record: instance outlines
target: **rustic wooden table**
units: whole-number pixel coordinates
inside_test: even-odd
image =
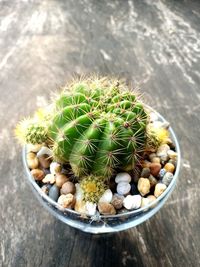
[[[12,1],[0,1],[0,111],[1,115],[0,126],[0,167],[1,171],[0,186],[0,265],[16,267],[21,266],[42,266],[46,267],[59,266],[115,266],[174,266],[179,267],[200,266],[200,192],[199,157],[200,93],[199,89],[200,77],[200,1],[164,1],[131,1],[57,0],[14,0]],[[96,236],[82,233],[58,221],[39,205],[26,182],[21,159],[21,149],[13,138],[13,129],[17,121],[25,115],[29,115],[39,106],[45,104],[51,91],[60,86],[74,73],[78,74],[98,71],[101,74],[116,74],[133,81],[136,86],[140,85],[149,102],[170,121],[179,138],[182,151],[182,168],[176,189],[164,207],[150,220],[135,228],[114,235]]]

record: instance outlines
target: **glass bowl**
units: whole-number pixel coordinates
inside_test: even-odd
[[[96,234],[101,234],[106,233],[117,232],[131,228],[140,224],[147,220],[155,214],[164,204],[174,189],[178,176],[180,168],[180,162],[181,158],[179,144],[175,134],[171,126],[169,129],[171,138],[175,146],[176,151],[178,155],[177,162],[177,166],[172,180],[165,191],[153,202],[149,204],[144,207],[138,209],[115,215],[101,215],[99,214],[91,217],[85,216],[71,209],[63,208],[56,202],[46,195],[35,181],[31,174],[27,164],[26,153],[26,146],[24,146],[23,151],[23,161],[27,179],[30,186],[41,204],[53,215],[61,221],[84,232]],[[163,122],[167,122],[159,113],[152,109],[153,108],[147,107],[152,111],[158,116],[159,120]]]

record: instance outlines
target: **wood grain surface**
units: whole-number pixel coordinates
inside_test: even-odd
[[[129,266],[146,266],[151,267],[174,266],[179,267],[200,266],[200,177],[199,173],[200,99],[200,1],[147,0],[143,1],[109,0],[67,0],[37,0],[14,0],[10,1],[0,1],[0,153],[0,266],[57,267],[102,266],[106,267]],[[18,120],[29,115],[38,107],[42,106],[49,99],[50,93],[63,84],[74,74],[78,75],[92,72],[117,75],[133,82],[134,86],[140,86],[148,102],[169,120],[179,138],[182,152],[182,167],[177,187],[161,211],[148,221],[130,230],[113,235],[95,236],[82,233],[58,221],[39,205],[26,182],[21,159],[21,148],[13,138],[13,130]]]

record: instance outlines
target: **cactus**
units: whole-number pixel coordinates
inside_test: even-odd
[[[102,178],[101,180],[100,177],[93,176],[91,175],[92,176],[87,176],[82,179],[80,185],[83,192],[83,199],[84,201],[88,201],[93,203],[97,203],[100,198],[103,194],[107,188]]]
[[[153,123],[149,123],[146,130],[147,134],[146,149],[147,151],[152,149],[155,150],[162,144],[163,144],[167,143],[169,136],[169,131],[166,129],[160,126],[161,127],[155,127]]]
[[[133,169],[138,155],[144,148],[146,140],[146,136],[147,114],[143,105],[135,94],[129,90],[125,84],[121,82],[107,78],[96,79],[90,78],[79,82],[75,81],[68,85],[56,99],[50,125],[48,129],[48,136],[53,140],[53,151],[54,159],[62,163],[69,162],[75,175],[79,177],[92,174],[108,178],[118,169],[129,171]]]
[[[47,133],[47,127],[42,123],[40,123],[37,121],[29,119],[25,119],[18,123],[18,124],[15,130],[15,134],[21,143],[25,143],[38,144],[44,143],[47,139],[48,138]]]

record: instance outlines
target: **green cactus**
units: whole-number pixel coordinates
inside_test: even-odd
[[[97,79],[95,80],[91,78],[80,82],[75,81],[67,87],[55,101],[55,109],[51,124],[48,130],[48,135],[53,141],[53,154],[55,159],[61,162],[69,162],[75,175],[80,177],[91,174],[105,177],[105,179],[109,177],[114,173],[116,169],[120,169],[128,171],[134,168],[138,153],[143,150],[146,140],[146,134],[147,114],[143,105],[138,98],[133,92],[129,91],[125,84],[108,78]]]

